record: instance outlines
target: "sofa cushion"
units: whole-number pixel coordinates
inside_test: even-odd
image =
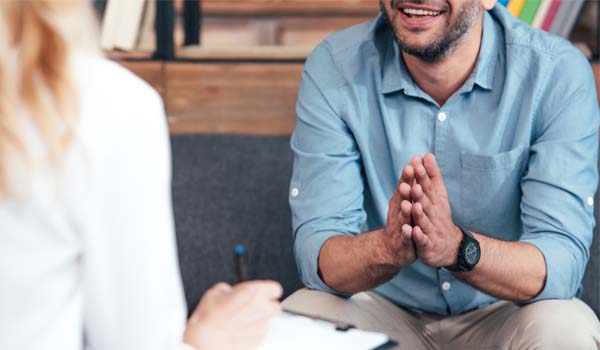
[[[244,244],[248,251],[248,272],[250,278],[273,279],[283,283],[286,296],[301,287],[292,251],[291,217],[287,194],[291,174],[292,160],[288,137],[265,137],[218,135],[176,135],[171,137],[173,157],[173,200],[180,265],[189,310],[193,308],[207,288],[219,281],[234,283],[234,267],[233,250],[237,244]]]
[[[583,284],[582,298],[594,311],[600,317],[600,232],[599,228],[600,220],[600,193],[597,192],[595,196],[595,206],[594,210],[596,222],[596,226],[594,230],[594,238],[590,252],[590,257],[584,277]],[[599,169],[600,167],[600,158],[599,160]]]

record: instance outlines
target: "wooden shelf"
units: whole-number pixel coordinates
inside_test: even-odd
[[[112,60],[120,61],[135,60],[148,60],[152,58],[153,54],[152,52],[138,51],[119,51],[115,50],[113,51],[109,51],[105,52],[106,57]]]
[[[189,46],[178,49],[176,55],[176,61],[201,61],[228,62],[232,61],[239,62],[257,61],[272,62],[304,62],[314,48],[310,46],[244,46],[232,47],[228,46],[220,47]],[[122,51],[109,51],[104,54],[109,59],[120,62],[127,62],[152,61],[152,53],[148,52],[132,51],[128,52]]]
[[[379,10],[376,0],[348,0],[344,1],[316,0],[281,0],[277,1],[259,0],[249,0],[238,2],[231,2],[231,0],[203,0],[202,4],[202,8],[204,15],[211,16],[232,17],[247,16],[296,16],[300,15],[323,16],[330,16],[375,15]]]
[[[178,50],[177,55],[178,59],[191,60],[230,61],[289,61],[304,62],[313,49],[311,46],[288,46],[284,47],[278,46],[251,46],[245,47],[188,47]]]

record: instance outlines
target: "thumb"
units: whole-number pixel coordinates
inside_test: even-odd
[[[255,293],[269,300],[277,300],[282,296],[283,292],[283,288],[280,283],[275,281],[263,280],[258,280],[254,281],[243,282],[235,287],[245,290],[249,292]]]

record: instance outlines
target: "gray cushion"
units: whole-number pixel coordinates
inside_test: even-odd
[[[204,135],[184,136],[172,136],[173,168],[173,199],[180,263],[188,307],[192,309],[207,288],[219,281],[234,282],[233,251],[236,244],[244,244],[248,250],[249,276],[253,278],[275,279],[283,283],[286,296],[301,287],[292,251],[291,217],[287,194],[291,174],[292,160],[288,137],[267,137]]]
[[[583,292],[582,299],[595,311],[596,315],[600,316],[600,240],[599,236],[600,212],[600,194],[598,191],[595,196],[595,216],[597,224],[594,230],[594,240],[590,252],[590,259],[584,276],[583,287]],[[600,166],[600,159],[599,161],[599,168]]]

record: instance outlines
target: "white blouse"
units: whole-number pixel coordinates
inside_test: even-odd
[[[177,258],[170,192],[171,168],[168,134],[162,101],[157,93],[144,82],[116,64],[98,57],[77,54],[72,63],[79,90],[80,126],[79,135],[71,146],[62,170],[38,168],[31,182],[23,181],[19,187],[29,195],[20,200],[0,199],[0,349],[98,350],[181,349],[185,322],[185,305]],[[39,144],[33,131],[29,140],[34,147]],[[15,179],[27,179],[15,173]]]

